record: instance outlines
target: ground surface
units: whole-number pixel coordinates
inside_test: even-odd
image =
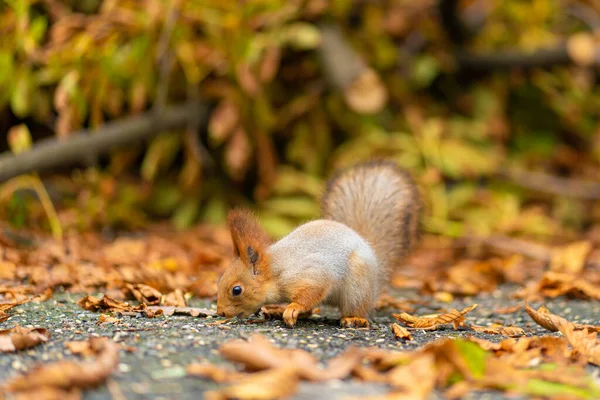
[[[500,336],[477,334],[471,331],[454,331],[451,326],[437,331],[413,331],[413,341],[401,342],[395,340],[389,328],[394,310],[378,311],[371,330],[344,330],[338,327],[335,310],[322,309],[321,315],[301,322],[292,330],[285,328],[282,322],[277,320],[256,324],[248,324],[243,321],[233,321],[223,325],[209,326],[216,318],[196,318],[185,316],[163,316],[152,319],[141,317],[121,317],[121,324],[96,324],[99,314],[81,309],[75,302],[84,295],[57,293],[45,303],[30,302],[14,308],[10,319],[0,325],[1,330],[17,325],[46,327],[53,335],[48,342],[32,349],[0,356],[0,380],[16,375],[41,362],[49,362],[73,357],[63,344],[67,341],[84,340],[94,335],[106,336],[136,349],[133,353],[122,352],[118,370],[112,376],[112,391],[105,385],[97,389],[85,391],[84,399],[104,399],[113,398],[116,386],[126,399],[198,399],[204,391],[217,387],[214,383],[185,375],[185,365],[203,360],[220,363],[224,362],[217,352],[218,345],[231,338],[244,338],[256,332],[274,340],[280,347],[295,347],[304,349],[321,359],[326,360],[337,354],[351,344],[392,349],[412,349],[441,337],[456,337],[474,334],[494,341],[504,339]],[[457,300],[450,304],[431,302],[430,306],[417,306],[415,314],[426,314],[438,311],[437,307],[461,309],[476,302],[478,307],[468,315],[467,322],[485,325],[496,321],[524,328],[529,335],[545,335],[550,333],[534,323],[522,309],[514,314],[494,315],[494,309],[519,303],[509,298],[512,288],[504,287],[492,294]],[[322,384],[303,384],[294,399],[330,399],[386,393],[386,387],[349,381],[335,381]],[[600,317],[600,303],[555,298],[546,303],[550,310],[574,322],[598,324]],[[508,398],[501,394],[489,392],[471,395],[470,399]],[[215,307],[208,302],[192,300],[190,306]],[[396,292],[395,297],[414,298],[416,294],[408,292]],[[592,372],[598,377],[600,368]]]

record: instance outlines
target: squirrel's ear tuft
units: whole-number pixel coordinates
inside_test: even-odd
[[[268,236],[259,224],[258,220],[254,214],[247,210],[235,209],[229,212],[228,219],[228,223],[231,233],[234,250],[234,254],[242,260],[242,261],[255,275],[263,273],[268,269],[268,262],[266,252],[270,242]]]

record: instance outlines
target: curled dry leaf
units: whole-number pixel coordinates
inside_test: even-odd
[[[584,356],[589,363],[600,366],[600,343],[598,339],[598,332],[589,333],[587,329],[580,330],[576,330],[574,325],[566,320],[563,319],[557,323],[557,327],[563,334],[575,351]]]
[[[411,328],[429,330],[437,329],[441,325],[452,323],[455,328],[464,324],[464,316],[477,307],[477,303],[467,307],[461,311],[458,311],[454,309],[447,313],[430,317],[416,317],[406,313],[396,314],[391,315],[400,322],[402,322],[407,326]]]
[[[41,343],[47,342],[51,335],[45,328],[33,328],[33,329],[21,327],[20,325],[17,325],[10,329],[0,331],[0,352],[14,352],[36,346]]]
[[[91,295],[87,295],[78,301],[79,306],[86,310],[93,311],[99,311],[103,310],[107,311],[124,312],[138,312],[142,311],[146,308],[143,304],[139,306],[135,307],[132,306],[127,303],[116,300],[106,295],[105,294],[101,300]]]
[[[148,306],[146,309],[147,312],[159,313],[166,316],[177,315],[186,315],[194,317],[199,317],[216,316],[215,312],[209,309],[192,307],[183,307],[161,306]]]
[[[351,346],[345,351],[328,362],[325,368],[319,368],[317,360],[310,354],[300,349],[280,349],[274,346],[265,338],[259,335],[253,335],[248,341],[240,340],[233,340],[224,344],[219,348],[219,352],[230,361],[242,364],[249,371],[258,371],[285,366],[292,366],[301,379],[312,381],[320,381],[332,379],[341,379],[347,377],[356,365],[360,364],[364,355],[362,350]]]
[[[571,274],[548,271],[543,276],[538,284],[536,289],[539,294],[545,297],[550,297],[552,298],[564,295],[586,300],[600,300],[600,287],[582,278],[579,278]]]
[[[147,305],[159,305],[162,295],[158,290],[148,285],[142,284],[127,284],[126,286],[129,291],[134,297],[138,301]]]
[[[171,306],[175,307],[184,308],[186,307],[186,303],[182,290],[178,289],[176,289],[176,290],[166,295],[163,300],[162,305],[167,306]]]
[[[525,309],[532,319],[539,325],[553,332],[559,331],[559,324],[563,324],[568,322],[565,318],[551,313],[543,304],[537,311],[527,304],[526,303]],[[600,326],[574,323],[569,322],[575,330],[579,330],[586,329],[590,332],[600,332]]]
[[[93,338],[89,341],[91,346],[96,352],[97,356],[94,360],[81,362],[69,361],[60,361],[55,363],[37,366],[24,375],[12,379],[5,383],[4,388],[10,392],[28,392],[42,388],[68,389],[93,387],[105,381],[116,368],[119,360],[119,346],[112,341],[101,338]]]
[[[396,339],[401,339],[412,340],[412,337],[410,333],[407,329],[403,327],[398,324],[394,323],[391,327],[391,329]]]
[[[295,370],[293,367],[286,366],[286,367],[271,369],[246,376],[234,385],[220,390],[206,393],[205,398],[209,400],[243,399],[261,400],[285,398],[295,393],[299,380]]]
[[[491,334],[495,334],[513,337],[525,335],[525,331],[521,328],[513,326],[491,325],[493,326],[488,327],[471,324],[470,328],[476,332]]]

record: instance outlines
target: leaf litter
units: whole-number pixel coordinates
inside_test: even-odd
[[[417,251],[410,261],[416,268],[402,270],[392,278],[393,286],[420,289],[423,296],[418,300],[397,299],[389,295],[382,295],[377,304],[378,310],[393,309],[404,312],[393,315],[400,323],[391,325],[391,334],[399,340],[411,340],[411,330],[435,330],[449,324],[462,331],[508,337],[497,343],[472,336],[462,339],[444,339],[435,341],[414,351],[396,352],[371,348],[349,348],[323,365],[309,353],[296,349],[279,349],[260,336],[224,343],[219,350],[225,359],[244,368],[238,370],[205,363],[188,365],[187,374],[232,385],[210,393],[211,398],[278,398],[292,395],[300,381],[323,381],[345,379],[388,384],[391,396],[421,399],[433,390],[441,390],[450,399],[475,390],[492,389],[547,398],[576,394],[577,398],[593,398],[598,395],[598,388],[591,384],[583,366],[598,363],[597,327],[554,318],[544,309],[535,310],[526,305],[526,311],[561,336],[524,337],[525,331],[519,327],[494,324],[487,326],[466,323],[466,317],[477,305],[432,315],[413,316],[416,304],[434,308],[432,300],[444,303],[457,297],[492,291],[505,282],[517,283],[523,288],[516,298],[539,299],[563,296],[592,300],[600,298],[597,291],[600,274],[590,270],[588,264],[592,253],[587,243],[576,243],[549,251],[548,266],[513,254],[507,257],[491,257],[485,252],[474,258],[454,249],[443,249],[431,256]],[[49,241],[36,249],[11,248],[3,253],[3,262],[20,266],[4,268],[0,288],[0,321],[8,319],[12,308],[29,301],[44,301],[51,297],[54,288],[63,287],[72,292],[96,293],[104,288],[105,292],[101,298],[86,294],[78,303],[84,309],[100,313],[98,323],[120,324],[120,316],[132,315],[153,316],[185,315],[192,317],[216,317],[213,310],[186,306],[190,296],[215,299],[217,278],[228,262],[232,251],[227,232],[199,227],[191,231],[174,233],[153,230],[144,238],[120,238],[106,243],[96,235],[67,237],[63,247]],[[66,345],[73,354],[95,359],[84,363],[99,363],[80,381],[72,377],[61,376],[56,385],[46,384],[45,377],[59,372],[39,373],[41,383],[36,393],[59,391],[61,398],[77,398],[88,382],[104,382],[111,358],[95,351],[89,342],[71,342]],[[285,305],[266,305],[261,311],[265,320],[281,318]],[[523,304],[494,309],[495,314],[518,313]],[[225,330],[228,319],[209,323]],[[300,316],[307,319],[320,311],[316,309]],[[23,280],[28,280],[32,285],[22,285]]]
[[[120,346],[107,338],[92,338],[80,345],[71,345],[71,350],[78,354],[95,355],[94,359],[82,361],[59,361],[54,363],[36,366],[23,375],[12,378],[2,384],[1,388],[7,392],[19,396],[31,398],[49,398],[47,394],[52,393],[55,398],[79,398],[79,390],[97,386],[105,381],[117,367],[119,360],[119,350]]]

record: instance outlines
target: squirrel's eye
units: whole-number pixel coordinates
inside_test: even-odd
[[[233,296],[237,296],[241,294],[242,293],[242,289],[241,286],[236,286],[232,288],[232,292]]]

